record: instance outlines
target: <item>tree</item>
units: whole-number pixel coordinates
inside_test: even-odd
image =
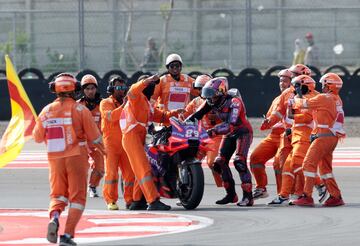
[[[170,21],[172,14],[174,6],[174,0],[170,0],[169,3],[165,3],[161,5],[160,4],[160,9],[162,16],[164,20],[163,29],[163,37],[161,46],[159,50],[160,58],[162,60],[164,60],[168,52],[168,32]]]
[[[132,34],[133,22],[133,12],[134,8],[133,4],[133,0],[126,0],[128,1],[123,1],[123,5],[127,8],[128,12],[128,19],[124,42],[121,50],[120,61],[120,68],[125,68],[125,70],[133,69],[136,70],[140,69],[140,66],[134,54],[131,35]]]

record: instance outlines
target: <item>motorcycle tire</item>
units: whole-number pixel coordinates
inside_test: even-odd
[[[188,173],[189,177],[189,184],[187,185],[183,184],[182,187],[179,187],[179,199],[183,207],[188,210],[195,209],[200,203],[202,199],[204,191],[204,174],[201,165],[184,165],[185,166],[182,168],[187,168]],[[188,186],[186,187],[183,186]]]

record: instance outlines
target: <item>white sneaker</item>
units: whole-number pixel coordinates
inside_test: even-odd
[[[100,196],[98,195],[96,187],[92,187],[90,185],[88,189],[90,199],[91,198],[95,198]]]
[[[269,195],[266,189],[260,188],[256,188],[253,193],[253,198],[254,200],[262,198],[267,198]]]
[[[321,185],[319,185],[315,186],[318,192],[319,202],[320,203],[321,203],[326,200],[329,196],[329,193],[325,185],[323,184]]]
[[[300,196],[295,194],[291,194],[290,197],[289,201],[289,205],[295,205],[294,202],[296,200],[300,198]]]
[[[267,205],[272,206],[281,206],[288,205],[289,198],[285,198],[279,195],[277,197],[267,204]]]

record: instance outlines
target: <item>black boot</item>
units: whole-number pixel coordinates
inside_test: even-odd
[[[130,210],[146,210],[148,206],[147,207],[147,203],[144,197],[142,197],[142,199],[138,201],[133,201],[130,206],[129,209]]]
[[[223,199],[219,200],[216,201],[216,204],[223,205],[230,203],[236,203],[238,201],[238,197],[235,190],[235,186],[234,182],[224,182],[224,186],[227,194],[226,195]]]
[[[147,210],[170,210],[171,208],[172,207],[163,203],[159,200],[157,200],[149,204],[149,207],[148,205]]]
[[[236,193],[232,194],[226,194],[226,196],[220,200],[218,200],[217,199],[216,204],[223,205],[230,203],[236,203],[238,201],[238,197]]]

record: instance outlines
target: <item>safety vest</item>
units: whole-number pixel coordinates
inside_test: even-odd
[[[71,148],[79,148],[78,140],[72,124],[72,112],[73,104],[68,103],[64,105],[64,109],[55,111],[51,109],[52,104],[48,105],[45,109],[45,116],[43,120],[42,119],[42,124],[46,131],[47,152],[50,156],[53,154],[56,156],[61,157],[65,151]],[[81,149],[78,149],[79,154]]]
[[[149,109],[148,114],[148,124],[144,123],[137,121],[137,120],[129,105],[130,105],[129,102],[126,103],[121,113],[120,118],[120,127],[123,134],[127,133],[137,126],[138,125],[140,125],[146,128],[146,127],[152,123],[153,116],[154,112],[154,110],[150,103],[147,101]]]
[[[181,108],[185,108],[186,104],[188,103],[190,98],[190,94],[191,84],[190,85],[186,85],[178,86],[178,82],[171,82],[170,85],[168,103],[168,110],[173,110]],[[184,75],[184,81],[182,82],[187,82],[189,81],[188,76],[189,75]],[[167,75],[164,79],[165,84],[166,83],[167,77]]]
[[[92,117],[99,129],[100,131],[101,129],[101,112],[99,110],[99,106],[96,107],[97,110],[93,109],[95,110],[91,111]]]
[[[346,135],[345,131],[343,127],[344,123],[344,113],[341,99],[337,99],[336,102],[336,116],[333,124],[332,125],[324,124],[318,124],[317,117],[314,116],[315,124],[315,128],[328,129],[329,129],[334,136],[338,136],[337,137],[342,139],[346,137]]]
[[[341,138],[344,138],[346,135],[346,133],[344,129],[344,113],[341,100],[337,100],[336,103],[336,110],[337,112],[336,119],[333,125],[330,129],[333,134]]]

